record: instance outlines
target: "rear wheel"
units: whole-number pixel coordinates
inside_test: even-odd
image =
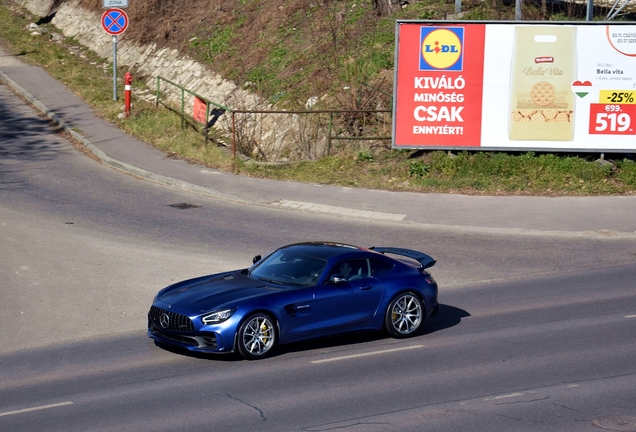
[[[240,327],[238,332],[237,347],[240,354],[245,358],[249,360],[253,360],[267,357],[272,351],[277,341],[277,336],[275,322],[270,316],[262,313],[256,313],[247,318]]]
[[[415,293],[411,292],[407,292],[399,295],[392,300],[386,312],[385,323],[385,328],[390,335],[397,338],[404,338],[415,334],[420,327],[423,320],[423,306],[421,301]]]

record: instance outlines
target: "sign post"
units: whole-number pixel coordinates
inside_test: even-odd
[[[117,101],[117,36],[113,34],[112,38],[113,44],[113,101]]]
[[[117,101],[117,36],[125,31],[128,25],[128,17],[122,9],[116,8],[110,8],[104,12],[101,18],[101,23],[104,30],[109,34],[113,36],[113,100]]]

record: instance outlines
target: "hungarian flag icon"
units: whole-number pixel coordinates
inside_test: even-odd
[[[577,96],[581,98],[582,98],[589,94],[589,93],[592,89],[592,83],[589,81],[581,81],[577,80],[572,83],[572,89]]]

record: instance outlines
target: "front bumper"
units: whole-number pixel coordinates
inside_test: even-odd
[[[232,352],[234,343],[233,336],[228,337],[213,331],[193,331],[181,332],[163,328],[154,319],[149,313],[148,320],[147,336],[156,341],[161,343],[186,349],[192,351],[210,353]]]

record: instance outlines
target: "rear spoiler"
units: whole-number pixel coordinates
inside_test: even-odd
[[[426,269],[431,267],[436,264],[436,260],[424,253],[408,249],[401,248],[383,247],[372,247],[368,249],[370,249],[383,254],[389,253],[392,254],[404,256],[415,260],[421,264],[422,268]]]

